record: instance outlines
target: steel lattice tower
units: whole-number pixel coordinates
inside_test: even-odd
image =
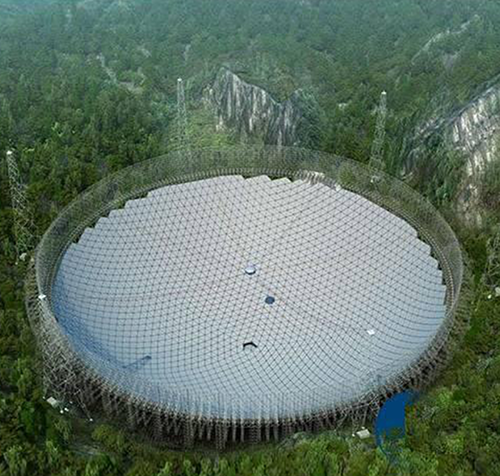
[[[384,90],[381,94],[380,101],[378,108],[375,136],[371,152],[370,165],[380,169],[384,169],[383,156],[383,150],[386,132],[387,104],[387,94]]]
[[[32,249],[33,239],[33,225],[26,195],[26,187],[21,181],[20,175],[14,152],[9,150],[6,155],[12,205],[14,216],[14,229],[18,259],[24,260],[28,252]]]
[[[177,84],[177,137],[178,143],[177,147],[181,150],[189,150],[189,138],[187,128],[187,115],[184,83],[182,79],[183,78],[179,78]]]

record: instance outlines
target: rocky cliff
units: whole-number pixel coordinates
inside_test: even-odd
[[[465,221],[479,222],[481,213],[480,189],[486,167],[494,161],[500,159],[499,145],[500,141],[500,82],[488,88],[463,108],[447,116],[430,121],[420,128],[416,134],[420,143],[427,146],[438,141],[450,150],[459,152],[466,162],[463,177],[456,200],[457,210],[462,214]],[[407,169],[413,166],[411,159]]]
[[[466,185],[461,197],[462,201],[468,201],[472,206],[478,200],[478,184],[487,165],[494,160],[500,159],[498,152],[498,143],[500,139],[500,85],[490,88],[483,94],[462,110],[449,122],[447,129],[447,139],[453,148],[463,153],[467,159],[466,168]]]
[[[465,176],[457,200],[458,211],[462,213],[466,221],[480,222],[481,214],[480,189],[486,167],[494,160],[500,160],[498,146],[500,139],[500,84],[487,89],[486,91],[457,113],[445,124],[445,139],[452,149],[461,152],[465,158]]]
[[[315,107],[311,107],[311,99],[301,90],[296,91],[289,99],[281,103],[275,100],[268,92],[261,88],[247,83],[228,69],[224,68],[219,71],[213,84],[206,92],[206,100],[215,110],[218,130],[227,129],[236,131],[243,139],[259,139],[269,144],[284,145],[305,145],[310,139],[310,133],[306,130],[314,120],[310,117],[314,112]]]

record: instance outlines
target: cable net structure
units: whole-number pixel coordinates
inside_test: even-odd
[[[239,147],[222,150],[179,151],[129,167],[97,183],[68,206],[53,223],[41,240],[27,284],[27,307],[44,361],[46,380],[51,392],[60,399],[75,402],[83,408],[121,419],[132,429],[144,429],[158,440],[173,439],[188,447],[199,441],[214,441],[220,449],[228,442],[278,439],[297,430],[334,427],[349,419],[362,422],[395,391],[425,384],[433,377],[445,354],[456,319],[464,272],[460,247],[451,229],[429,203],[401,182],[377,170],[337,156],[300,149]]]

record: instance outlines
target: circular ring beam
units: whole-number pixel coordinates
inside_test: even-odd
[[[187,156],[179,152],[147,161],[123,170],[99,182],[67,207],[46,232],[36,252],[34,297],[29,307],[54,387],[64,395],[113,414],[126,409],[132,426],[154,417],[156,436],[181,433],[186,441],[209,438],[213,428],[218,442],[230,439],[261,439],[266,432],[282,434],[308,422],[320,422],[364,409],[421,376],[438,358],[450,335],[464,274],[459,244],[448,225],[428,202],[398,180],[352,161],[327,154],[297,149],[267,147],[193,151]]]

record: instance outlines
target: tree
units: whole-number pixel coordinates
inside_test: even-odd
[[[27,462],[23,455],[23,448],[19,446],[12,446],[5,451],[4,458],[7,464],[9,471],[10,476],[25,476],[27,473]]]
[[[101,454],[93,457],[88,462],[85,468],[84,476],[118,476],[119,474],[115,459],[105,454]]]
[[[162,469],[158,472],[157,476],[172,476],[173,474],[172,467],[171,463],[167,461],[164,465]]]
[[[60,453],[59,449],[56,445],[52,440],[46,440],[45,445],[48,459],[50,467],[51,466],[55,466],[59,463],[60,457]]]

